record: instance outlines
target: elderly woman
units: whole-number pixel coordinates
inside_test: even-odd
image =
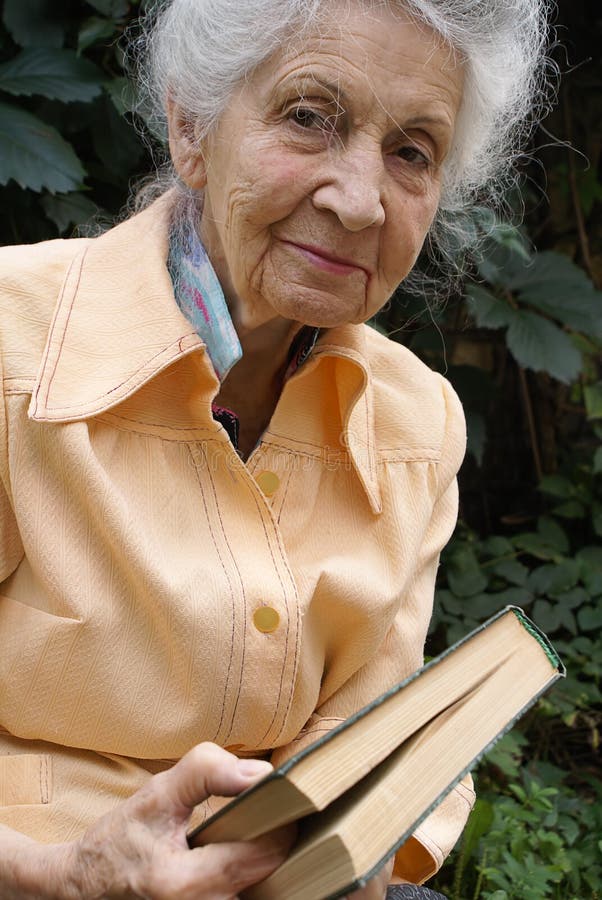
[[[439,552],[454,528],[457,472],[465,445],[462,413],[450,386],[404,349],[365,325],[411,272],[427,236],[442,246],[469,202],[491,189],[539,86],[545,23],[539,0],[175,0],[163,6],[148,35],[147,73],[165,115],[174,170],[173,185],[143,211],[99,237],[4,250],[1,288],[3,396],[0,419],[0,896],[7,898],[231,898],[268,875],[285,858],[292,836],[286,830],[252,842],[188,849],[186,830],[218,805],[212,796],[232,795],[421,665]],[[396,855],[395,878],[420,883],[436,871],[461,831],[473,798],[469,783],[461,783]],[[381,899],[391,876],[392,863],[357,896]]]

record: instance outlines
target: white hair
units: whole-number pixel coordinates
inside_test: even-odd
[[[473,241],[476,234],[471,214],[475,205],[498,208],[512,180],[513,165],[533,126],[548,109],[550,76],[554,67],[545,55],[549,36],[548,16],[554,0],[348,0],[370,8],[398,9],[430,27],[457,52],[465,67],[464,97],[456,122],[454,143],[444,165],[440,205],[429,236],[429,246],[442,267]],[[278,49],[301,41],[308,30],[319,28],[323,16],[333,7],[333,0],[158,0],[143,26],[143,35],[134,48],[147,121],[164,139],[166,132],[166,100],[169,95],[194,121],[199,140],[214,129],[234,90]],[[167,180],[159,178],[142,193],[146,198],[175,183],[188,200],[179,208],[191,210],[196,200],[173,173]]]

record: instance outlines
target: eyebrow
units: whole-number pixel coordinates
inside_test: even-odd
[[[343,102],[347,99],[344,91],[339,83],[330,82],[314,75],[304,74],[302,75],[296,75],[293,80],[294,84],[299,87],[314,86],[321,88],[331,95],[336,102]]]
[[[423,126],[423,125],[439,127],[444,127],[449,129],[450,125],[449,120],[442,116],[430,115],[420,115],[413,117],[405,122],[405,128],[414,128]]]

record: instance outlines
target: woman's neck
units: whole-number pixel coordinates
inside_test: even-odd
[[[298,323],[281,320],[271,321],[251,330],[236,327],[243,352],[242,357],[225,378],[215,399],[216,403],[233,411],[239,417],[239,450],[244,460],[251,453],[269,423],[279,398],[293,340],[302,326]]]

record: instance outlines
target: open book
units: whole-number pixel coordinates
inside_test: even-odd
[[[403,843],[469,769],[557,678],[565,674],[563,665],[545,635],[516,607],[507,607],[475,631],[279,767],[267,777],[236,798],[189,835],[189,845],[250,839],[291,821],[298,821],[299,837],[287,860],[264,881],[243,893],[244,900],[320,900],[342,896],[364,884]]]

